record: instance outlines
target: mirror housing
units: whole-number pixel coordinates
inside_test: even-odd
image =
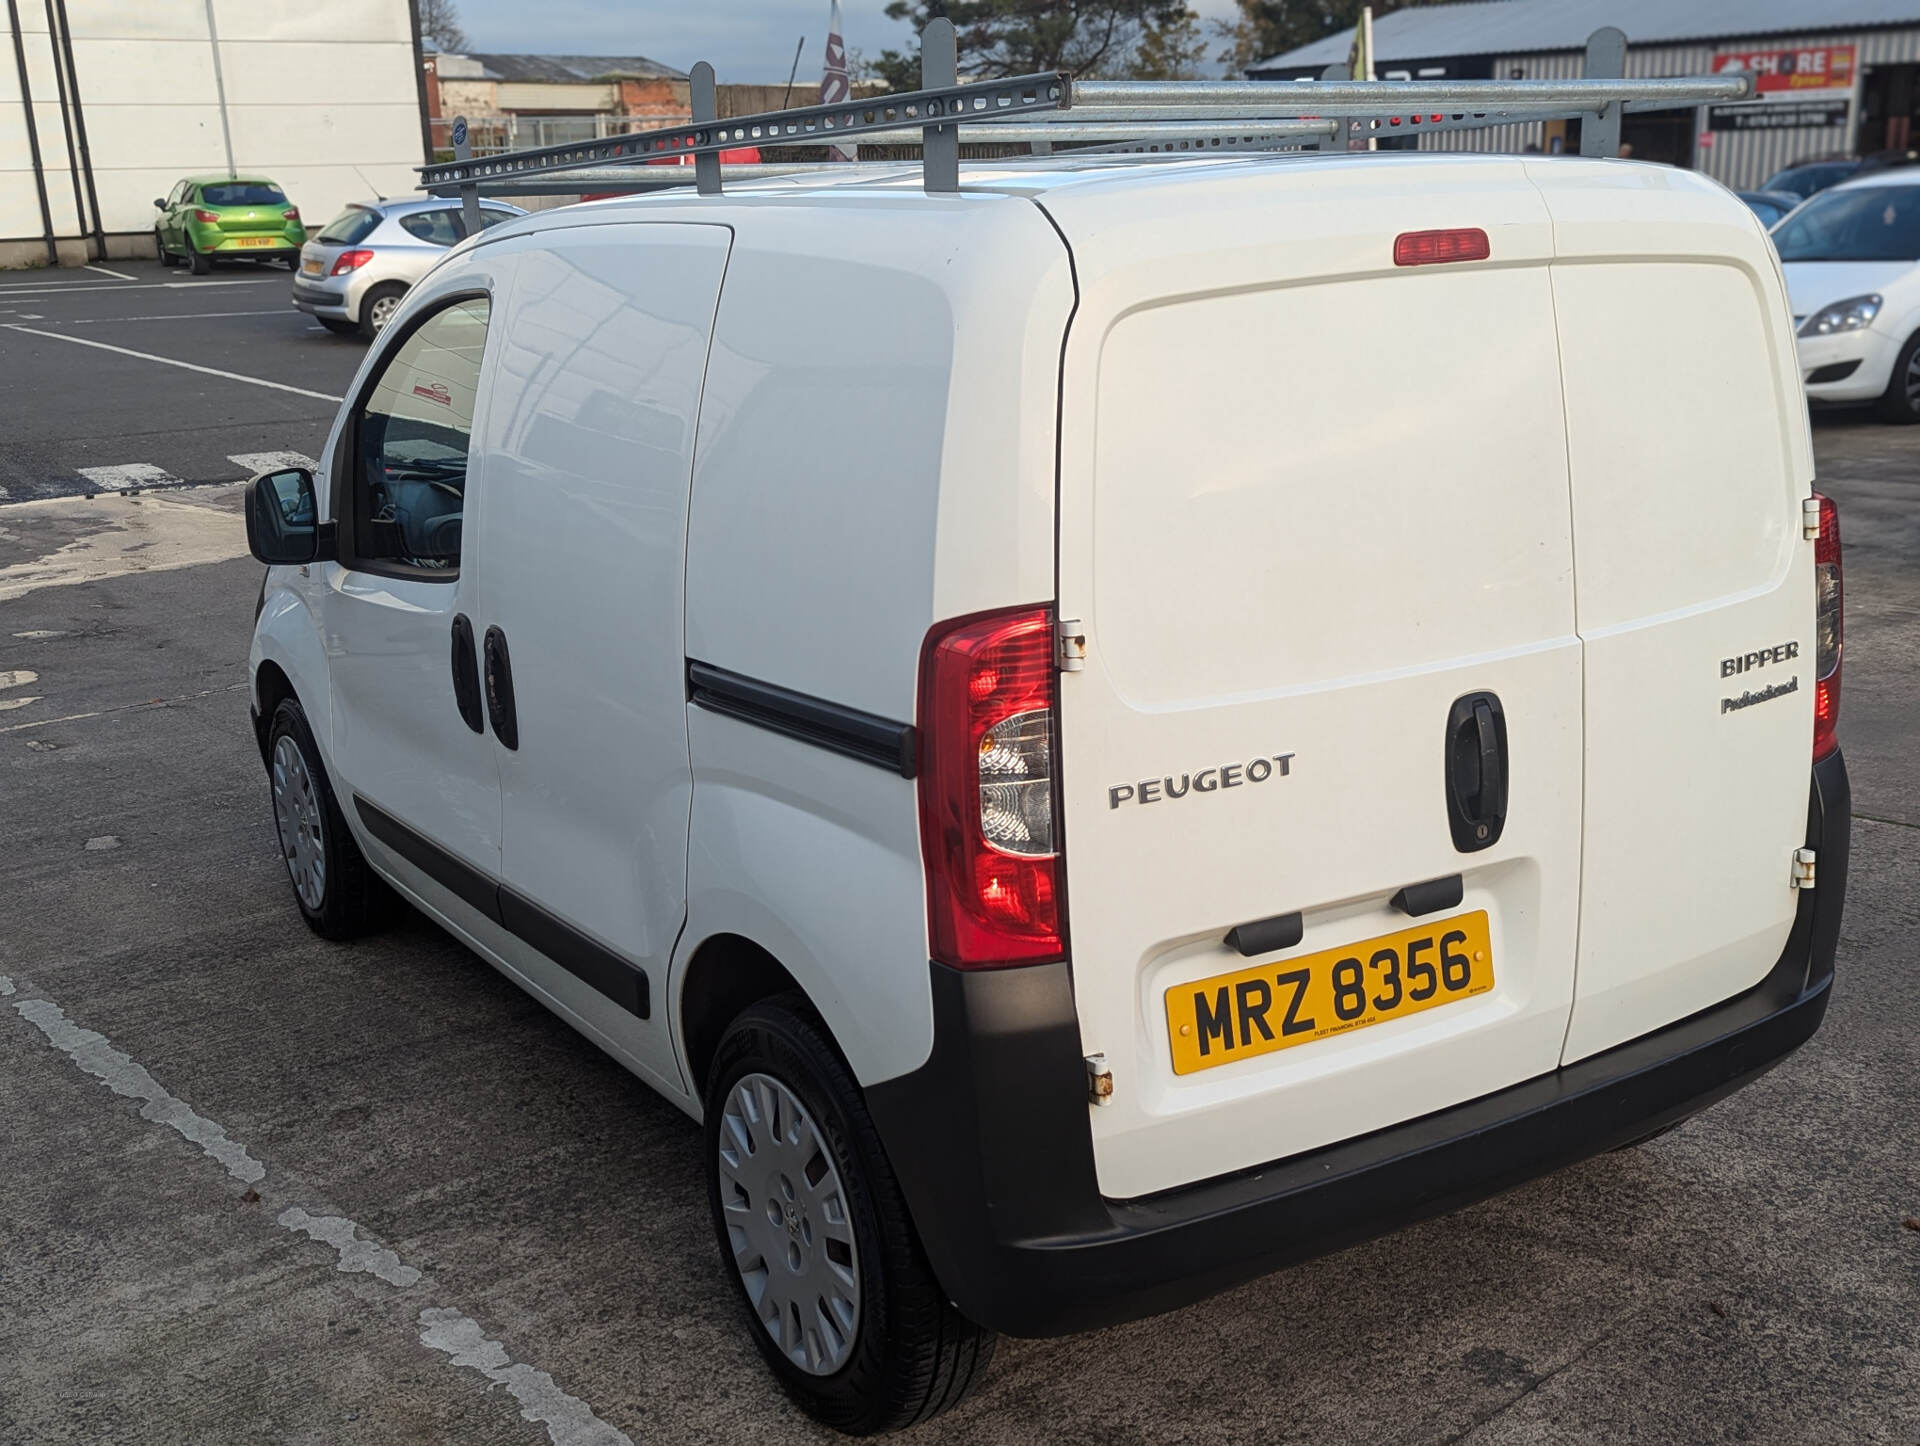
[[[314,476],[308,469],[296,467],[257,474],[248,484],[245,509],[249,547],[256,559],[268,565],[300,565],[333,559],[334,531],[332,524],[319,522]]]
[[[167,209],[164,199],[157,198],[152,202],[154,209],[163,211]]]

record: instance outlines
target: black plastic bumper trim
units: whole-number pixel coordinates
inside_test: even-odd
[[[1818,887],[1803,894],[1781,959],[1761,983],[1745,993],[1638,1039],[1486,1097],[1327,1148],[1147,1198],[1115,1202],[1099,1193],[1088,1124],[1083,1052],[1067,963],[968,973],[931,964],[935,1038],[928,1062],[909,1075],[867,1087],[867,1101],[933,1267],[952,1300],[974,1321],[1013,1335],[1048,1336],[1101,1327],[1183,1306],[1278,1269],[1454,1209],[1656,1131],[1711,1104],[1772,1067],[1814,1033],[1827,1008],[1846,883],[1851,797],[1838,753],[1814,765],[1807,839],[1818,852]]]
[[[646,972],[487,874],[454,856],[409,826],[356,794],[354,806],[369,834],[498,925],[637,1017],[650,1019],[650,988]]]
[[[1300,943],[1304,935],[1304,918],[1299,911],[1237,925],[1226,934],[1225,942],[1245,958],[1290,948]]]
[[[689,700],[699,707],[898,773],[903,778],[913,778],[917,771],[916,729],[912,726],[690,659],[687,664]]]
[[[1390,906],[1415,918],[1459,906],[1465,897],[1463,875],[1456,874],[1405,886],[1396,892],[1390,900]]]

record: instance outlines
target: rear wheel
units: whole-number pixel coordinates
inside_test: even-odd
[[[268,770],[277,836],[297,902],[308,925],[323,938],[341,940],[372,932],[385,924],[393,914],[394,895],[370,869],[352,837],[333,792],[304,713],[296,699],[282,700],[273,716],[268,737]]]
[[[1916,333],[1902,348],[1897,358],[1886,390],[1877,404],[1877,413],[1883,421],[1899,424],[1920,423],[1920,333]]]
[[[362,300],[359,330],[368,340],[373,340],[397,312],[407,288],[397,283],[385,283],[371,289]]]
[[[782,1386],[802,1409],[826,1425],[857,1435],[893,1430],[930,1418],[957,1404],[986,1373],[995,1336],[961,1316],[947,1299],[924,1256],[901,1192],[851,1073],[799,996],[754,1004],[733,1022],[719,1044],[710,1075],[705,1109],[710,1207],[725,1269],[748,1313],[755,1343]]]
[[[338,335],[357,335],[361,328],[354,322],[339,319],[323,317],[317,317],[320,324],[328,330]]]
[[[188,263],[192,274],[198,276],[208,275],[212,268],[211,258],[199,250],[189,235],[186,241]]]

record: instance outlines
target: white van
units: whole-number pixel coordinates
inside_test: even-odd
[[[973,172],[954,195],[922,194],[917,171],[605,202],[514,220],[457,249],[413,290],[362,366],[318,469],[257,478],[247,511],[266,579],[251,658],[257,728],[300,911],[327,938],[371,928],[398,893],[702,1122],[720,1254],[772,1369],[809,1412],[848,1431],[898,1427],[954,1404],[984,1370],[994,1334],[1057,1335],[1160,1312],[1666,1129],[1753,1078],[1810,1037],[1826,1009],[1845,884],[1850,802],[1834,729],[1840,687],[1840,550],[1832,505],[1819,497],[1782,275],[1759,223],[1728,191],[1685,170],[1568,158],[1389,153],[1147,162],[1065,158]]]

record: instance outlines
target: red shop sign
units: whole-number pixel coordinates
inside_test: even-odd
[[[1855,73],[1856,49],[1851,45],[1809,47],[1798,49],[1729,52],[1717,54],[1711,63],[1714,73],[1746,72],[1754,76],[1758,93],[1852,87]]]

